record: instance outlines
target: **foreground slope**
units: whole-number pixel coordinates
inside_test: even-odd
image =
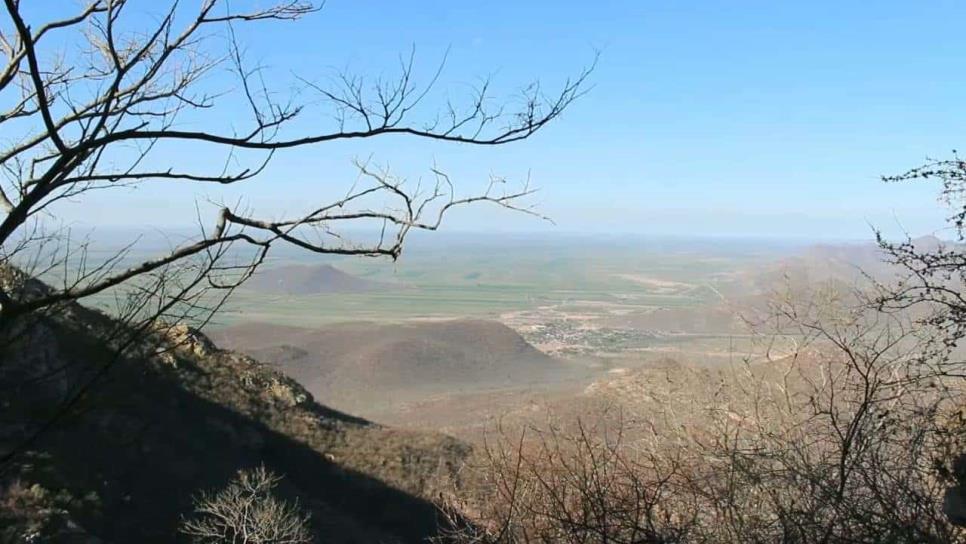
[[[264,464],[287,479],[283,492],[310,510],[319,542],[417,542],[436,531],[437,513],[427,498],[453,488],[453,476],[468,450],[462,443],[441,435],[392,430],[321,406],[296,382],[249,357],[216,348],[206,337],[181,325],[156,333],[155,342],[138,345],[131,356],[117,361],[71,414],[45,432],[0,473],[0,542],[20,542],[34,534],[35,541],[90,542],[175,542],[177,522],[191,511],[191,496],[203,490],[222,487],[238,469]],[[117,338],[120,325],[101,314],[76,305],[29,327],[30,334],[18,334],[3,353],[1,379],[5,391],[16,390],[18,395],[4,397],[0,435],[0,455],[22,447],[78,388],[113,360],[107,337]]]

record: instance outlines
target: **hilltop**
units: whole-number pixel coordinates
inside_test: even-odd
[[[494,321],[470,319],[397,323],[346,323],[317,328],[304,328],[252,323],[235,326],[212,332],[213,337],[226,346],[249,354],[277,367],[297,380],[316,396],[344,409],[351,409],[356,413],[377,412],[387,403],[438,393],[448,393],[497,387],[524,386],[530,383],[551,381],[564,369],[558,362],[532,346],[511,328]]]
[[[331,265],[288,265],[259,271],[245,284],[245,288],[261,293],[270,294],[303,295],[329,293],[361,293],[396,289],[401,287],[392,284],[364,279],[346,273]]]

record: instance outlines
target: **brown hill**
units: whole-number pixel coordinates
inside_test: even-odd
[[[218,348],[201,334],[181,326],[156,331],[117,361],[67,418],[51,419],[64,402],[113,358],[111,345],[128,329],[102,314],[75,305],[33,324],[4,323],[5,342],[0,342],[0,391],[16,391],[15,395],[2,395],[0,430],[0,542],[178,542],[178,521],[192,512],[191,497],[201,491],[223,487],[238,469],[263,465],[286,478],[284,493],[310,511],[312,527],[318,542],[421,542],[436,531],[439,514],[428,499],[454,488],[456,471],[469,449],[459,441],[437,434],[394,430],[323,407],[295,381],[246,356]],[[5,457],[15,451],[20,453],[10,461]]]
[[[393,289],[399,287],[388,283],[372,281],[350,275],[330,265],[290,265],[262,270],[255,275],[245,284],[246,288],[262,293],[273,294],[303,295],[329,293],[360,293]]]
[[[823,283],[839,284],[844,288],[867,285],[869,278],[886,283],[897,280],[908,272],[892,263],[889,254],[873,242],[858,243],[824,244],[810,246],[797,255],[786,258],[773,265],[755,271],[754,285],[765,292],[787,284],[802,287]],[[934,252],[942,248],[951,249],[962,249],[956,242],[947,242],[933,236],[922,236],[908,241],[915,250],[921,252]]]
[[[563,370],[558,363],[529,344],[509,327],[493,321],[463,319],[459,320],[418,322],[398,324],[348,323],[313,329],[250,323],[216,331],[211,334],[222,344],[272,363],[301,383],[314,394],[328,403],[343,409],[362,410],[355,413],[372,414],[393,403],[430,394],[447,393],[496,387],[521,386],[537,381],[550,381]]]

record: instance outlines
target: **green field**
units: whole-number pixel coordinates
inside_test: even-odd
[[[413,247],[396,263],[386,259],[322,257],[285,248],[272,254],[262,269],[291,264],[331,264],[348,274],[379,282],[397,284],[399,288],[363,293],[331,293],[301,296],[271,295],[240,288],[212,321],[214,327],[253,320],[288,325],[311,326],[343,321],[399,321],[418,318],[480,317],[498,319],[512,313],[544,313],[547,321],[563,315],[619,315],[646,312],[656,308],[693,308],[720,300],[722,288],[742,271],[775,259],[777,249],[750,244],[729,246],[707,242],[699,244],[638,241],[613,242],[590,239],[547,239],[505,244],[492,237],[481,243],[471,237],[460,243],[426,244]],[[110,311],[115,305],[116,292],[95,296],[86,302]],[[150,250],[138,249],[127,256],[125,265],[153,256]]]
[[[402,288],[371,293],[325,294],[306,296],[271,296],[242,289],[238,291],[216,321],[221,325],[253,320],[304,326],[340,321],[459,317],[498,317],[502,314],[551,307],[571,313],[596,312],[602,308],[626,307],[629,312],[654,307],[690,307],[713,301],[719,296],[713,288],[721,276],[746,267],[757,259],[757,255],[708,256],[691,253],[659,254],[642,250],[626,251],[622,248],[535,247],[500,251],[485,248],[478,251],[467,249],[425,250],[406,255],[397,263],[376,259],[342,259],[321,261],[305,255],[274,259],[266,267],[285,264],[329,262],[345,272],[368,279],[399,284]],[[691,285],[669,291],[621,277],[628,274]]]

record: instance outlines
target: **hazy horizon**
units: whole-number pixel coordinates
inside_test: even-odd
[[[550,245],[578,243],[582,241],[591,241],[602,244],[681,243],[686,245],[718,242],[796,248],[827,244],[832,245],[868,244],[875,242],[875,232],[869,227],[868,236],[788,234],[762,232],[757,234],[665,232],[598,230],[583,231],[562,229],[490,231],[470,228],[450,228],[432,232],[414,231],[407,237],[406,248],[424,248],[444,247],[465,242],[487,245],[545,244]],[[109,247],[130,244],[135,237],[139,240],[136,245],[145,244],[156,245],[162,242],[178,242],[200,236],[202,232],[198,225],[95,225],[76,222],[69,224],[61,224],[58,228],[68,228],[75,237],[89,237],[94,244]],[[956,237],[947,228],[931,232],[893,232],[894,239],[915,238],[934,236],[942,240],[951,241]],[[344,235],[359,239],[368,239],[379,234],[379,230],[351,228],[343,231]],[[272,249],[271,254],[286,253],[305,253],[300,248],[281,245]]]

